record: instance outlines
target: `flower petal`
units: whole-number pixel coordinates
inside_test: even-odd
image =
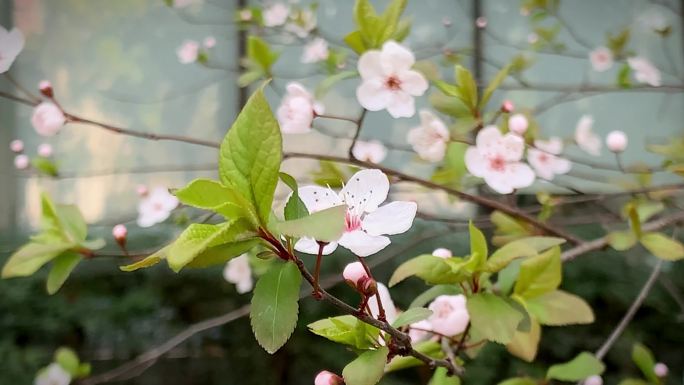
[[[390,73],[409,70],[415,62],[415,58],[413,54],[410,50],[394,41],[388,41],[383,44],[382,50],[380,54],[380,61],[387,72],[385,73]]]
[[[375,169],[368,169],[359,171],[353,175],[345,186],[340,192],[340,196],[349,207],[349,211],[355,211],[359,213],[375,211],[381,203],[386,200],[389,190],[389,181],[386,175],[382,171]]]
[[[384,86],[381,79],[371,79],[369,80],[364,80],[359,86],[356,91],[357,101],[365,108],[371,111],[379,111],[387,107],[392,98],[392,92]]]
[[[382,304],[385,313],[386,319],[390,324],[396,320],[397,316],[397,312],[396,307],[390,295],[388,288],[382,283],[378,283],[377,286],[378,295]],[[372,316],[377,318],[379,313],[379,309],[377,301],[377,297],[373,296],[368,303],[369,308]]]
[[[514,162],[518,161],[522,158],[524,151],[525,144],[523,138],[517,135],[510,133],[508,133],[502,137],[501,142],[501,154],[506,161],[510,162]]]
[[[317,242],[312,238],[308,238],[300,238],[295,244],[294,248],[298,251],[303,253],[316,255],[318,254],[319,246]],[[330,242],[324,247],[323,251],[323,255],[328,255],[335,251],[337,247],[337,242]]]
[[[415,113],[415,102],[413,97],[407,93],[402,91],[396,91],[391,93],[391,97],[387,106],[387,109],[391,116],[395,118],[408,117],[412,117]]]
[[[425,93],[429,86],[427,81],[422,74],[416,71],[408,70],[410,71],[405,71],[399,74],[399,78],[401,85],[402,90],[413,96],[420,96]]]
[[[487,164],[488,160],[475,146],[469,146],[465,153],[465,161],[466,167],[471,174],[477,177],[483,177],[487,172]]]
[[[366,80],[376,78],[385,78],[385,73],[382,64],[382,57],[380,51],[376,50],[371,50],[364,53],[359,59],[357,67],[362,79]]]
[[[374,254],[383,249],[391,243],[389,238],[385,236],[372,236],[360,230],[344,233],[338,242],[342,246],[348,249],[357,256],[364,257]]]
[[[313,185],[311,186],[304,186],[299,188],[298,191],[300,198],[310,213],[312,213],[343,204],[343,203],[338,194],[331,190],[332,189]]]
[[[489,150],[490,147],[496,146],[501,139],[502,135],[500,131],[496,126],[491,125],[484,128],[477,134],[476,141],[476,145],[478,149],[483,150]]]
[[[417,206],[416,202],[396,201],[380,207],[373,212],[365,216],[362,221],[362,229],[372,236],[385,235],[391,235],[403,233],[410,229],[416,214]]]

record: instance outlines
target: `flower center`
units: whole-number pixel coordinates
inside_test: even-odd
[[[450,303],[442,303],[441,306],[436,309],[436,314],[435,314],[437,318],[445,318],[449,316],[453,311],[454,310]]]
[[[543,163],[545,163],[549,161],[550,159],[549,155],[545,153],[541,153],[539,156],[539,161]]]
[[[153,204],[153,207],[155,211],[162,211],[163,209],[163,207],[161,203],[157,202]]]
[[[359,216],[353,214],[348,211],[347,212],[345,216],[345,232],[349,232],[357,230],[361,228],[361,220]]]
[[[401,81],[395,76],[393,75],[387,78],[385,83],[386,87],[393,91],[400,90],[401,88]]]
[[[489,159],[490,165],[489,165],[492,170],[497,171],[503,171],[505,168],[505,162],[504,158],[499,155],[495,155],[497,156],[492,157]]]

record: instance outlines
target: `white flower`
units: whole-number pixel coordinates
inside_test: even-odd
[[[165,221],[170,215],[173,209],[175,209],[178,205],[178,200],[176,197],[169,193],[167,189],[163,187],[156,187],[145,196],[141,200],[138,205],[138,213],[137,224],[141,227],[150,227],[158,223]]]
[[[359,160],[374,163],[378,163],[382,162],[385,158],[387,154],[387,149],[380,141],[376,140],[372,140],[367,142],[363,141],[357,141],[352,150],[353,157]]]
[[[416,343],[427,339],[431,336],[432,326],[430,322],[426,320],[421,320],[410,325],[408,333],[412,343]]]
[[[267,7],[263,10],[263,22],[266,27],[274,27],[283,25],[287,20],[289,13],[289,8],[284,4],[279,2],[271,5]]]
[[[304,9],[292,15],[291,16],[291,22],[285,25],[285,30],[294,34],[300,38],[306,38],[309,34],[316,26],[317,21],[316,16],[311,10]]]
[[[464,332],[470,320],[466,305],[466,297],[461,294],[457,295],[442,295],[437,297],[428,307],[433,313],[427,320],[431,326],[431,330],[442,335],[449,336],[454,336]]]
[[[413,128],[407,133],[407,141],[417,153],[419,157],[427,161],[434,162],[441,161],[445,155],[450,137],[449,131],[444,123],[439,118],[429,111],[424,109],[419,112],[421,125]]]
[[[183,64],[187,64],[195,62],[198,58],[200,46],[198,42],[190,40],[185,40],[181,46],[177,48],[176,52],[179,62]]]
[[[661,75],[659,70],[646,58],[636,56],[638,57],[632,57],[627,59],[629,65],[632,69],[636,80],[641,83],[646,83],[654,87],[659,87],[661,84]]]
[[[238,257],[232,259],[226,263],[223,271],[223,275],[225,280],[236,285],[237,292],[241,294],[248,292],[253,288],[253,281],[251,269],[249,263],[249,258],[247,254],[243,254]]]
[[[551,137],[547,141],[539,140],[535,140],[534,144],[535,148],[529,148],[527,156],[528,162],[534,169],[537,175],[542,178],[548,180],[552,180],[554,176],[564,174],[570,171],[572,165],[569,160],[556,156],[562,153],[563,149],[563,144],[561,139],[557,137]]]
[[[64,114],[58,106],[51,102],[43,102],[33,108],[33,113],[31,118],[31,122],[36,132],[42,136],[53,136],[57,134],[65,123],[66,119]]]
[[[66,371],[57,363],[51,363],[47,368],[43,369],[35,380],[33,385],[68,385],[71,381],[71,375]]]
[[[11,151],[16,153],[20,153],[22,152],[24,148],[24,142],[18,139],[15,139],[10,142],[10,147]]]
[[[654,366],[653,370],[656,375],[657,376],[662,378],[667,376],[669,372],[669,369],[667,365],[661,362],[657,362]]]
[[[20,154],[14,157],[14,164],[15,168],[19,170],[23,170],[28,168],[30,164],[30,159],[27,155],[23,154]]]
[[[449,258],[453,256],[451,250],[444,248],[436,248],[432,253],[432,255],[441,258]]]
[[[515,188],[522,188],[531,185],[534,181],[535,175],[527,164],[520,162],[524,151],[524,142],[521,137],[512,133],[502,134],[496,126],[487,126],[479,132],[476,138],[476,146],[470,146],[465,153],[465,163],[469,172],[475,176],[484,178],[485,182],[494,190],[502,194],[512,193]]]
[[[379,296],[386,318],[387,322],[391,324],[396,320],[397,316],[397,310],[393,301],[390,295],[388,288],[384,284],[377,282],[377,295],[369,299],[368,306],[373,317],[378,318],[379,313],[378,300],[377,296]]]
[[[8,32],[4,27],[0,26],[0,74],[8,71],[17,56],[23,49],[25,40],[23,34],[19,29],[15,28]]]
[[[415,60],[413,52],[393,41],[389,41],[383,44],[382,50],[369,50],[360,57],[358,64],[358,68],[362,81],[356,92],[357,99],[362,106],[371,111],[378,111],[386,108],[393,118],[410,117],[415,114],[415,106],[414,97],[423,95],[428,87],[428,82],[419,72],[411,70]]]
[[[475,23],[478,28],[484,28],[487,26],[488,22],[487,18],[486,18],[482,16],[476,19]]]
[[[590,60],[593,70],[599,72],[603,72],[611,68],[613,64],[613,55],[611,50],[605,47],[599,47],[590,52],[589,56]]]
[[[277,118],[282,132],[286,134],[299,134],[311,132],[311,127],[315,114],[322,114],[324,110],[323,105],[315,101],[312,94],[307,91],[300,83],[292,82],[286,86],[287,92],[282,101],[277,111]]]
[[[345,232],[338,241],[329,243],[323,250],[323,254],[329,254],[335,250],[338,244],[348,249],[358,256],[365,257],[376,253],[383,249],[390,244],[390,239],[386,235],[391,235],[403,233],[410,229],[417,210],[416,202],[395,201],[380,207],[378,206],[386,200],[389,190],[389,182],[387,176],[378,169],[369,169],[356,172],[338,194],[330,189],[314,186],[306,186],[299,189],[299,195],[310,213],[344,204],[348,207],[345,219]],[[295,245],[296,250],[310,254],[318,254],[318,244],[311,238],[301,238]]]
[[[602,385],[603,383],[602,377],[598,375],[592,375],[584,380],[583,384],[586,385]]]
[[[628,143],[628,139],[626,134],[623,131],[615,130],[609,133],[606,138],[606,145],[610,151],[615,153],[622,152],[626,149]]]
[[[326,40],[322,38],[316,38],[310,42],[305,45],[303,53],[301,60],[302,63],[314,63],[325,60],[329,57],[329,53],[328,44]]]
[[[593,156],[599,156],[601,152],[601,147],[602,145],[600,137],[592,131],[594,121],[592,116],[585,115],[581,117],[576,126],[575,133],[575,142],[582,150]]]
[[[652,31],[659,32],[661,33],[666,31],[670,26],[668,19],[663,13],[663,12],[656,8],[652,8],[642,13],[638,20],[643,26]]]
[[[53,148],[50,144],[46,143],[45,143],[38,145],[37,151],[38,155],[45,158],[52,156],[53,152]]]
[[[514,133],[519,135],[523,135],[527,131],[529,124],[528,120],[525,115],[517,113],[519,114],[514,114],[509,117],[508,123],[508,127],[510,131]]]

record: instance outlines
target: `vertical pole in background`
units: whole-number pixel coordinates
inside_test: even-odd
[[[19,189],[24,187],[19,185],[13,165],[13,154],[9,149],[9,142],[14,138],[15,132],[15,105],[7,101],[0,102],[0,115],[2,118],[0,121],[0,198],[0,232],[11,239],[17,234],[16,227],[16,214],[17,194]],[[13,25],[13,8],[11,0],[0,0],[0,24],[9,30]],[[7,85],[8,83],[4,79],[0,81]]]
[[[236,68],[241,68],[240,64],[241,58],[246,57],[247,32],[241,28],[236,31],[238,39],[237,43]],[[237,87],[237,105],[236,116],[248,100],[249,95],[248,92],[248,87]],[[240,9],[245,8],[248,4],[248,0],[237,0],[236,3],[237,8]],[[241,70],[239,70],[237,74],[241,74]]]

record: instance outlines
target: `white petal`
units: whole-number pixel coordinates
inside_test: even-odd
[[[418,205],[414,202],[396,201],[380,207],[372,213],[366,215],[362,221],[362,229],[371,235],[391,235],[403,233],[409,230],[415,217]]]
[[[365,108],[371,111],[378,111],[388,107],[387,106],[392,98],[392,92],[385,87],[381,79],[372,79],[368,80],[364,80],[359,86],[356,91],[357,101]]]
[[[317,242],[311,238],[300,238],[295,244],[295,250],[303,253],[317,255],[319,250],[319,246]],[[328,255],[335,251],[337,247],[337,242],[330,242],[324,247],[323,251],[323,255]]]
[[[377,209],[379,205],[386,200],[389,190],[389,181],[386,175],[382,171],[375,169],[360,170],[352,176],[341,191],[340,196],[349,207],[349,210],[359,213],[367,212],[371,212]]]
[[[509,162],[514,162],[520,160],[523,156],[525,144],[523,138],[519,136],[511,133],[507,133],[507,134],[503,136],[501,140],[501,144],[502,154],[504,159]]]
[[[478,177],[482,177],[486,174],[487,170],[487,158],[481,154],[479,150],[475,146],[471,146],[466,150],[465,157],[465,163],[468,170],[471,174]]]
[[[375,50],[371,50],[364,53],[359,59],[357,67],[362,79],[367,80],[365,79],[384,78],[385,74],[382,64],[382,60],[381,56],[380,51]]]
[[[510,163],[506,165],[506,175],[509,180],[512,187],[517,188],[522,188],[530,186],[535,181],[535,175],[531,168],[527,164],[523,163]]]
[[[488,150],[491,146],[496,146],[503,136],[497,126],[487,126],[482,129],[477,135],[476,140],[476,145],[478,149],[483,150]]]
[[[338,242],[342,246],[348,249],[357,256],[364,257],[374,254],[383,249],[391,243],[389,238],[385,236],[372,236],[360,230],[344,233]]]
[[[383,44],[380,60],[385,69],[392,72],[403,71],[410,69],[415,62],[415,58],[412,52],[403,46],[393,41],[388,41]]]
[[[332,189],[318,186],[305,186],[298,189],[298,194],[310,213],[312,213],[343,204],[343,203],[338,194],[331,190]]]
[[[396,91],[391,94],[391,96],[387,109],[391,116],[395,118],[408,117],[412,117],[415,113],[415,102],[413,97],[407,93],[402,91]]]
[[[396,307],[390,295],[388,288],[383,284],[378,282],[377,287],[378,295],[382,304],[385,313],[386,319],[390,324],[396,320],[397,316],[397,312]],[[369,300],[368,305],[372,316],[377,318],[379,313],[379,309],[376,296],[374,296]]]
[[[357,141],[352,151],[355,158],[360,160],[374,163],[378,163],[382,162],[385,158],[387,154],[387,150],[385,146],[380,142],[375,140],[366,142],[364,141]]]
[[[555,174],[559,175],[568,173],[571,170],[572,164],[570,161],[564,158],[557,157],[553,163],[552,167]]]
[[[428,88],[428,83],[423,75],[416,71],[405,71],[399,74],[399,79],[401,83],[401,89],[411,95],[415,96],[419,96],[423,95]]]

